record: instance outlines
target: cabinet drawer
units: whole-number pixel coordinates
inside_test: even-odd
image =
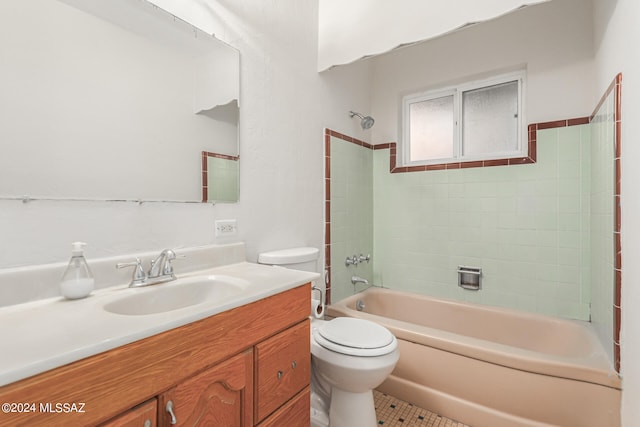
[[[157,409],[157,399],[154,399],[142,404],[107,422],[99,426],[101,427],[156,427],[157,425],[156,421]]]
[[[310,325],[308,319],[295,326],[255,346],[256,370],[256,390],[255,419],[258,423],[310,384]]]
[[[310,424],[310,391],[309,387],[307,387],[295,397],[261,423],[260,423],[258,427],[280,427],[284,426],[291,427],[308,427]]]

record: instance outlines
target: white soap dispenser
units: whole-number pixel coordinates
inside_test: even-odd
[[[92,291],[94,287],[94,278],[84,257],[83,252],[83,247],[87,244],[82,242],[74,242],[72,245],[72,256],[60,282],[60,289],[63,296],[68,299],[78,299],[87,297]]]

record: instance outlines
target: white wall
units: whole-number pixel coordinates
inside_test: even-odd
[[[336,70],[320,75],[315,71],[317,38],[317,4],[313,2],[249,0],[223,4],[199,2],[198,9],[212,18],[206,21],[201,14],[196,20],[205,31],[216,33],[241,51],[241,176],[240,203],[237,210],[241,239],[247,243],[248,258],[254,260],[261,251],[301,245],[323,247],[323,127],[328,127],[344,132],[357,133],[357,121],[349,119],[347,111],[371,104],[368,93],[369,81],[368,64]],[[187,20],[191,20],[188,6],[164,0],[169,11]],[[225,21],[221,27],[218,19]]]
[[[373,76],[373,97],[371,113],[376,120],[376,125],[373,129],[373,143],[383,143],[400,140],[398,127],[401,97],[409,93],[437,87],[498,71],[516,69],[527,66],[527,84],[525,112],[527,123],[531,123],[586,116],[590,115],[602,92],[592,87],[595,76],[593,56],[591,3],[583,0],[555,0],[551,2],[524,9],[478,26],[465,29],[432,41],[398,50],[371,60]]]
[[[351,0],[347,2],[340,0],[320,0],[318,55],[318,70],[325,70],[333,66],[350,63],[360,58],[383,53],[404,44],[430,39],[447,33],[471,23],[482,22],[512,11],[529,4],[534,4],[544,0],[531,1],[511,0],[485,0],[481,2],[474,0],[458,0],[454,10],[448,0],[431,1],[417,0],[404,0],[400,2],[390,2],[386,0]]]
[[[317,30],[317,3],[294,0],[245,0],[230,2],[219,2],[212,0],[157,0],[159,5],[208,32],[213,32],[241,51],[241,104],[240,133],[241,179],[240,204],[208,206],[197,204],[129,204],[98,202],[33,202],[7,201],[0,203],[0,235],[3,243],[0,248],[0,268],[63,261],[68,258],[70,241],[82,239],[88,242],[87,257],[93,257],[147,250],[198,245],[214,242],[213,223],[215,219],[238,218],[239,240],[246,241],[248,258],[255,261],[260,251],[299,245],[322,247],[324,226],[323,175],[323,130],[325,126],[354,135],[360,134],[358,121],[349,118],[348,110],[365,109],[370,105],[368,64],[335,70],[319,75],[316,70]]]
[[[621,369],[623,377],[623,401],[622,406],[623,426],[628,427],[636,426],[640,417],[640,329],[640,311],[636,306],[640,299],[640,272],[634,267],[640,255],[640,196],[635,188],[640,180],[640,172],[635,161],[640,157],[640,146],[638,140],[640,133],[640,123],[637,118],[640,117],[640,59],[637,54],[637,42],[640,38],[640,28],[637,24],[640,14],[640,3],[635,0],[601,0],[594,2],[596,63],[598,88],[601,92],[605,90],[619,71],[623,73],[621,116],[622,114],[621,164],[622,234],[622,318],[621,341]]]

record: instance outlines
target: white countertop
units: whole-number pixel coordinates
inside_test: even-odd
[[[145,315],[128,315],[114,314],[103,309],[105,305],[124,296],[159,286],[175,286],[177,282],[173,282],[141,288],[129,288],[125,285],[95,291],[87,298],[79,300],[68,300],[58,297],[0,308],[0,335],[2,343],[0,354],[0,386],[145,338],[279,293],[319,278],[319,274],[257,264],[243,262],[179,275],[178,279],[196,276],[222,275],[247,280],[249,284],[241,294],[222,303],[213,301],[161,313]]]

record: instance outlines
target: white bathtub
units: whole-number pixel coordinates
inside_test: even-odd
[[[401,357],[393,373],[379,390],[475,427],[529,427],[536,426],[615,427],[620,425],[621,381],[608,359],[591,325],[586,322],[568,320],[505,309],[439,299],[380,288],[370,289],[329,306],[326,313],[330,316],[352,316],[376,321],[391,330],[399,340]],[[356,307],[358,301],[365,305],[361,312]]]

